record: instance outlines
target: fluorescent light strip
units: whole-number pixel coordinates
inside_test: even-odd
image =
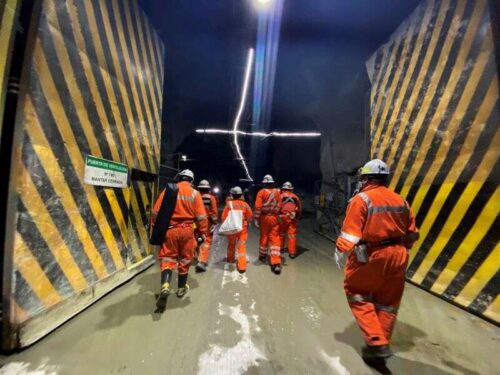
[[[238,158],[239,158],[245,170],[248,179],[253,180],[249,172],[248,168],[241,152],[240,147],[238,143],[238,128],[243,111],[245,107],[248,89],[250,77],[252,69],[254,57],[254,49],[250,48],[248,52],[247,61],[244,79],[241,95],[240,104],[234,122],[233,129],[232,133],[234,137],[234,144],[236,148]]]
[[[258,132],[246,132],[238,130],[234,131],[221,129],[197,129],[196,131],[197,133],[214,134],[233,134],[235,133],[241,135],[259,137],[263,138],[272,137],[317,137],[321,136],[321,133],[315,132],[272,132],[268,133]]]

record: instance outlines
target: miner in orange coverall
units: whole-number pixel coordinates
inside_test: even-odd
[[[211,188],[209,182],[206,180],[201,180],[198,186],[198,191],[200,191],[207,216],[209,221],[209,225],[210,229],[209,234],[201,244],[199,249],[198,262],[196,266],[196,272],[205,272],[207,268],[209,259],[211,246],[213,238],[213,234],[214,226],[217,225],[218,219],[218,214],[217,201],[214,195],[210,193]]]
[[[235,251],[236,253],[236,260],[237,270],[241,273],[245,273],[247,264],[246,249],[246,242],[248,238],[248,227],[253,215],[250,206],[243,200],[243,190],[237,186],[231,189],[231,193],[232,199],[228,202],[223,211],[222,216],[223,221],[227,218],[230,209],[235,210],[239,210],[243,212],[243,228],[241,232],[231,235],[227,235],[228,242],[227,251],[227,262],[232,263],[235,261]]]
[[[282,199],[280,214],[281,217],[280,230],[281,250],[283,251],[285,246],[285,240],[288,240],[288,251],[290,258],[295,259],[297,247],[297,227],[298,219],[300,219],[302,210],[301,201],[299,197],[293,193],[293,185],[289,182],[285,182],[281,189],[281,201]]]
[[[372,365],[381,362],[385,364],[385,360],[392,355],[389,345],[399,306],[402,298],[405,281],[405,276],[408,260],[408,251],[419,236],[414,216],[408,203],[403,198],[386,187],[389,174],[389,167],[382,160],[374,159],[360,169],[361,191],[352,198],[348,206],[341,233],[336,242],[335,258],[340,269],[345,267],[344,289],[352,312],[361,330],[366,344],[362,352],[363,358],[367,364]]]
[[[183,170],[178,175],[178,193],[175,206],[165,238],[158,255],[161,271],[161,287],[160,298],[166,298],[171,291],[170,284],[173,270],[178,267],[178,286],[177,295],[180,299],[188,292],[189,288],[187,283],[188,273],[194,254],[197,244],[194,233],[195,226],[205,238],[209,235],[208,221],[206,213],[200,193],[191,187],[195,176],[191,170]],[[164,189],[155,203],[153,210],[153,224],[156,219],[164,197],[165,191]]]
[[[274,181],[272,175],[266,175],[263,179],[264,188],[259,191],[256,198],[254,215],[255,221],[255,225],[260,228],[259,260],[265,261],[268,253],[268,246],[270,251],[270,262],[272,271],[277,274],[281,274],[281,247],[279,233],[279,214],[281,206],[281,195],[279,189],[274,188]]]

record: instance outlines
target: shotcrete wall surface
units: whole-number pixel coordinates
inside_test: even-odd
[[[422,3],[391,37],[389,41],[378,49],[367,64],[372,85],[371,98],[371,155],[386,161],[392,169],[391,187],[408,200],[417,216],[421,237],[410,252],[408,280],[456,304],[496,322],[500,322],[500,271],[499,223],[500,197],[498,186],[500,170],[498,163],[500,148],[498,77],[489,7],[486,0],[433,1],[427,0]]]
[[[163,76],[163,45],[135,1],[112,0],[108,1],[67,0],[63,1],[44,0],[35,38],[26,62],[15,126],[5,246],[5,264],[3,278],[3,348],[10,349],[26,346],[46,334],[107,292],[152,263],[153,249],[148,245],[147,226],[151,201],[156,187],[153,181],[159,165]],[[128,186],[123,188],[96,186],[83,183],[87,155],[123,164],[128,174]]]

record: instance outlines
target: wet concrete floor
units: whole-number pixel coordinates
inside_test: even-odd
[[[335,266],[331,242],[315,234],[310,221],[305,220],[299,230],[299,256],[293,260],[287,258],[283,273],[279,276],[272,274],[269,267],[257,262],[258,236],[256,229],[251,229],[248,247],[250,262],[247,273],[241,276],[232,266],[224,264],[225,243],[223,238],[215,238],[209,272],[195,275],[193,268],[190,277],[191,292],[181,301],[174,295],[169,297],[166,311],[161,315],[155,313],[155,295],[159,288],[159,270],[155,265],[110,294],[36,344],[17,354],[0,357],[0,374],[321,374],[376,374],[360,359],[361,336],[348,308],[342,288],[342,276]],[[407,283],[393,344],[396,355],[388,361],[388,366],[394,374],[498,374],[500,370],[500,329]]]

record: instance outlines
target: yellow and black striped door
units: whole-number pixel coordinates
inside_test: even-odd
[[[421,238],[411,251],[408,279],[445,298],[489,319],[500,322],[500,258],[499,235],[500,192],[498,186],[500,178],[499,158],[500,152],[500,117],[498,75],[489,9],[487,0],[428,0],[423,2],[375,54],[371,63],[375,68],[372,73],[371,114],[371,155],[385,160],[392,168],[391,187],[409,201],[417,216],[417,222],[421,230]]]

